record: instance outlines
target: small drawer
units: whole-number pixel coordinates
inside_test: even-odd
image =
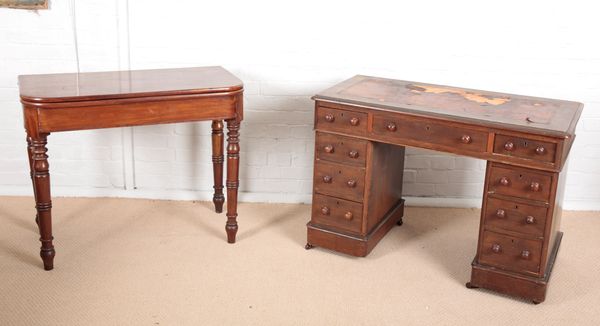
[[[548,201],[550,193],[552,177],[548,175],[535,172],[528,169],[518,168],[508,168],[491,165],[491,171],[488,182],[488,192],[542,201]]]
[[[517,232],[532,235],[538,237],[543,237],[546,223],[547,207],[529,205],[495,198],[486,198],[486,208],[484,218],[485,227],[494,228]]]
[[[486,230],[483,235],[483,239],[479,254],[479,263],[496,267],[510,271],[524,273],[539,273],[541,261],[542,240],[531,240],[507,236]]]
[[[316,132],[316,157],[321,160],[326,160],[356,165],[365,166],[367,147],[368,141],[319,132]]]
[[[312,206],[312,221],[313,223],[331,227],[337,229],[341,229],[355,233],[360,233],[362,225],[362,217],[363,205],[359,203],[354,202],[317,194],[315,194]]]
[[[494,153],[539,161],[551,163],[555,162],[556,150],[557,144],[555,143],[546,142],[524,138],[509,136],[508,135],[496,134],[494,144]]]
[[[315,165],[315,170],[314,189],[316,193],[328,195],[359,202],[363,201],[364,190],[365,168],[355,167],[321,161],[317,161]]]
[[[368,118],[366,113],[351,111],[347,110],[335,109],[319,106],[316,111],[316,129],[321,130],[339,132],[354,135],[365,136],[367,131]]]
[[[488,133],[483,131],[476,130],[464,127],[436,122],[430,120],[412,116],[380,114],[374,114],[372,132],[376,138],[393,140],[398,139],[406,140],[417,143],[427,143],[432,144],[436,147],[441,146],[455,151],[486,152],[487,148]]]

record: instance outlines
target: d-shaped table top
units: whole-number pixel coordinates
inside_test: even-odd
[[[39,103],[52,103],[95,100],[122,99],[155,96],[202,94],[238,91],[244,87],[242,81],[220,66],[206,67],[142,70],[98,72],[23,75],[19,76],[19,84],[21,101],[32,104]]]

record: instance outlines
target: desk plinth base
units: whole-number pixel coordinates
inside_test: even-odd
[[[308,243],[306,248],[309,249],[315,246],[332,250],[354,256],[361,257],[365,257],[395,224],[401,224],[404,211],[404,200],[402,199],[393,207],[373,230],[365,236],[351,235],[333,231],[327,229],[309,222],[307,225],[307,235]]]
[[[545,276],[541,278],[531,277],[505,271],[479,264],[474,260],[472,264],[472,268],[471,281],[465,285],[469,288],[483,288],[509,295],[523,298],[531,301],[536,304],[543,302],[545,300],[547,287],[560,245],[563,233],[558,231],[553,249],[549,258],[547,271]]]

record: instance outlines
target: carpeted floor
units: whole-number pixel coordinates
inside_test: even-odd
[[[196,202],[117,199],[55,198],[54,203],[54,231],[57,253],[54,271],[44,272],[38,255],[39,245],[32,198],[0,196],[0,325],[476,325],[600,325],[600,212],[567,212],[563,217],[564,237],[545,303],[536,305],[483,290],[468,290],[464,285],[470,275],[470,265],[475,252],[480,211],[473,209],[406,208],[404,225],[393,229],[367,258],[354,258],[320,249],[304,250],[310,207],[306,205],[274,204],[240,204],[238,242],[234,245],[226,244],[224,231],[225,215],[213,213],[211,203]]]

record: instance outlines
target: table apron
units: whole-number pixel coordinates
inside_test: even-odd
[[[36,108],[38,117],[38,128],[39,132],[47,133],[59,131],[65,131],[133,126],[193,121],[241,118],[237,116],[237,101],[236,96],[214,96],[212,97],[201,97],[189,99],[159,99],[150,101],[91,105],[82,101],[82,106],[74,106],[70,102],[68,107],[48,108]]]

